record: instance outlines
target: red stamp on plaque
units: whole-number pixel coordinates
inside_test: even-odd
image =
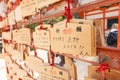
[[[63,34],[71,34],[72,33],[72,29],[70,28],[66,28],[64,29],[63,30]]]

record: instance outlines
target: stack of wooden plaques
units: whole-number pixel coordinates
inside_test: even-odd
[[[66,27],[66,20],[64,21],[62,21],[54,25],[54,27],[47,30],[41,30],[35,29],[35,33],[34,31],[32,35],[30,29],[26,28],[22,28],[18,30],[13,30],[12,34],[11,36],[11,32],[5,32],[3,33],[4,39],[14,41],[11,43],[5,43],[5,45],[4,47],[8,53],[9,55],[10,53],[11,57],[6,57],[8,58],[6,61],[7,65],[8,73],[7,72],[8,79],[12,79],[15,80],[19,79],[34,80],[32,79],[41,80],[65,80],[77,80],[76,67],[72,60],[70,58],[66,57],[65,58],[65,62],[66,64],[64,69],[64,67],[56,66],[51,66],[49,63],[45,64],[44,61],[36,56],[31,56],[30,57],[29,52],[25,51],[26,50],[26,46],[31,46],[40,49],[48,51],[52,50],[54,54],[55,53],[59,53],[63,55],[64,56],[71,55],[72,57],[72,58],[81,56],[94,57],[96,56],[96,31],[93,20],[74,19],[72,19],[69,24],[68,22]],[[93,80],[94,77],[88,76],[89,77],[84,79],[88,80]],[[15,48],[15,43],[20,44],[19,49],[17,48]],[[31,44],[32,42],[33,39],[33,44]],[[96,80],[98,79],[100,78],[96,78]]]
[[[22,79],[25,77],[23,76],[28,76],[27,73],[27,72],[20,68],[20,66],[16,64],[14,60],[13,61],[9,55],[7,55],[7,52],[6,54],[2,54],[1,53],[0,58],[5,60],[6,64],[6,67],[5,65],[6,72],[5,72],[2,74],[6,73],[6,76],[8,80],[17,80]],[[2,65],[3,65],[3,64],[2,63]],[[2,77],[2,79],[3,79],[3,78]]]
[[[7,75],[6,73],[8,80],[15,80],[22,79],[26,76],[30,77],[28,76],[26,71],[20,68],[20,65],[16,64],[16,63],[13,59],[8,56],[7,58],[6,56],[6,62],[7,68],[6,66],[7,70]]]

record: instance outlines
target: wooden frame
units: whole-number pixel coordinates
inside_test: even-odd
[[[120,60],[119,62],[120,56],[120,49],[119,48],[109,47],[97,47],[97,52],[100,57],[101,61],[100,59],[100,62],[104,60],[102,59],[108,59],[104,62],[107,62],[110,66],[110,67],[120,70]]]

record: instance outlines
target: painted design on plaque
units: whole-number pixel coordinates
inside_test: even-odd
[[[118,58],[113,58],[111,65],[113,67],[119,68],[120,67],[118,63],[119,59],[118,61]]]

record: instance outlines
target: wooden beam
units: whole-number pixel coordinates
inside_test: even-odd
[[[118,42],[117,47],[120,48],[120,2],[119,5],[119,9],[118,22]]]
[[[48,11],[58,6],[63,2],[65,2],[65,0],[62,0],[53,4],[48,7],[47,6],[47,11]]]
[[[87,16],[95,15],[99,14],[103,14],[103,12],[97,12],[95,13],[91,13],[85,15]],[[118,11],[120,9],[113,9],[115,10],[110,10],[106,11],[108,10],[105,11],[106,13],[111,12]],[[86,13],[88,13],[87,11]],[[118,6],[118,5],[117,4],[117,6]],[[92,11],[91,10],[91,12],[92,12]]]
[[[120,2],[120,0],[106,0],[98,2],[91,4],[93,3],[81,6],[79,7],[81,8],[77,8],[73,10],[76,11],[80,12],[84,10],[88,10],[96,8],[99,8],[103,6],[109,6],[113,4],[118,3]]]
[[[73,9],[71,9],[71,14],[73,15],[75,12],[78,12],[79,13],[83,11],[86,10],[86,11],[91,9],[100,8],[101,6],[105,6],[106,5],[107,6],[107,5],[111,5],[111,4],[119,3],[120,2],[120,0],[104,0],[104,1],[99,1],[99,2],[97,1],[98,2],[91,3],[86,5],[80,6],[79,8],[73,8]],[[45,16],[43,17],[43,20],[47,20],[47,19],[56,18],[56,17],[63,16],[64,15],[64,11],[62,11],[58,13],[52,14],[53,15]],[[39,22],[39,18],[31,21],[26,22],[26,25],[31,24],[31,23]],[[108,4],[106,5],[106,4]]]
[[[105,37],[105,21],[106,15],[105,17],[106,9],[103,9],[103,26],[102,30],[103,28],[103,33]]]

